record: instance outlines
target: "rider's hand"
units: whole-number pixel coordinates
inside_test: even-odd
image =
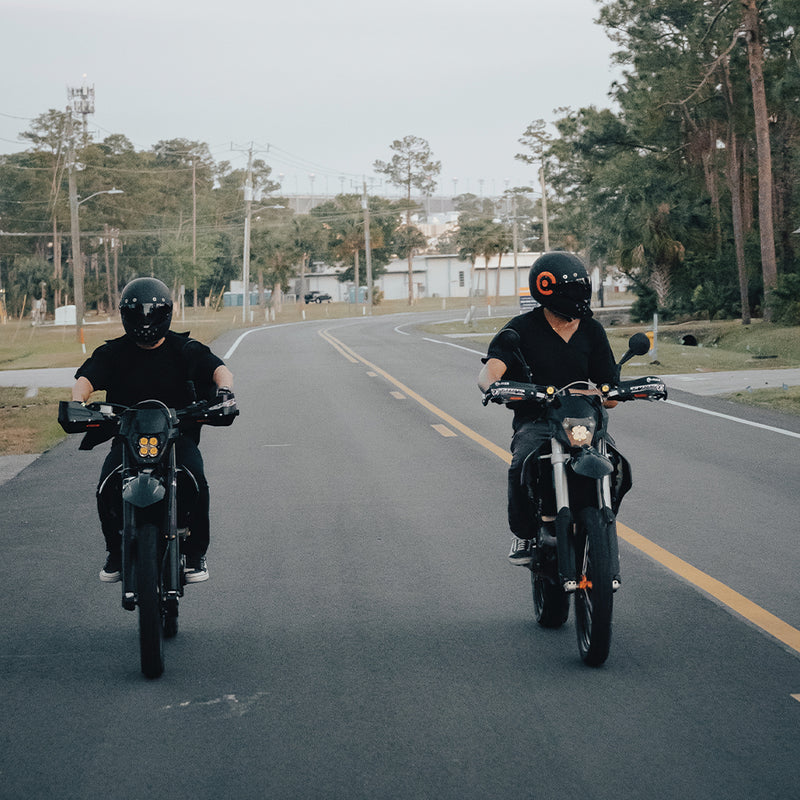
[[[498,404],[503,404],[503,398],[496,392],[497,387],[497,383],[495,382],[490,385],[484,393],[483,405],[487,405],[490,401]]]
[[[235,418],[239,413],[238,407],[232,389],[226,386],[218,387],[216,394],[216,404],[221,407],[219,415],[212,417],[208,423],[217,426],[230,426]]]

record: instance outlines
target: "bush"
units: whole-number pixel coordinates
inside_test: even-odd
[[[653,316],[658,310],[657,296],[654,291],[643,286],[635,285],[633,289],[637,296],[631,307],[631,319],[636,322],[645,322],[652,320]]]
[[[692,308],[694,312],[707,315],[708,320],[737,318],[741,313],[741,302],[737,287],[720,285],[712,281],[707,281],[697,286],[692,294]]]
[[[773,321],[777,324],[789,326],[800,325],[800,274],[792,273],[779,276],[777,286],[771,293],[770,297],[773,313]]]

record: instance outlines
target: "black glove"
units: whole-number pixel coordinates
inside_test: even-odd
[[[227,426],[232,424],[239,412],[233,391],[228,387],[219,387],[216,393],[216,397],[214,403],[214,415],[208,419],[207,424],[214,426]]]

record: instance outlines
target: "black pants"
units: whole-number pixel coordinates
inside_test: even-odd
[[[200,556],[205,554],[209,544],[210,529],[209,516],[209,489],[204,473],[203,459],[197,444],[189,437],[182,434],[175,443],[177,464],[190,472],[197,484],[198,491],[181,491],[181,484],[185,483],[179,474],[178,503],[179,525],[186,521],[191,533],[182,544],[182,552],[188,556]],[[106,480],[122,464],[123,444],[122,439],[115,439],[102,467],[97,493],[97,506],[106,547],[109,552],[120,549],[122,521],[121,487],[114,476],[109,480],[117,485],[109,485],[101,494],[100,490]],[[181,519],[188,516],[188,520]]]
[[[528,489],[522,479],[522,468],[526,457],[550,439],[550,427],[548,423],[541,421],[514,422],[514,432],[511,444],[512,461],[508,471],[508,516],[510,531],[519,538],[526,539],[535,538],[535,510],[528,495]]]

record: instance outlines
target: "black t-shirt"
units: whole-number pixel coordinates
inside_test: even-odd
[[[179,409],[188,405],[195,399],[210,399],[214,393],[213,372],[224,362],[205,345],[182,334],[168,331],[163,344],[152,350],[140,348],[127,335],[108,341],[96,349],[77,371],[74,377],[84,377],[90,381],[95,390],[105,390],[107,401],[129,406],[141,401],[151,399],[159,400],[169,407]],[[193,385],[196,397],[192,397],[190,381]]]
[[[541,307],[515,317],[504,327],[514,329],[520,336],[520,350],[531,370],[533,383],[562,387],[574,381],[590,379],[595,384],[614,381],[616,373],[615,360],[605,331],[600,323],[592,318],[581,319],[578,327],[567,343],[552,329]],[[523,367],[515,356],[498,341],[499,333],[490,344],[483,363],[493,358],[503,361],[508,368],[502,379],[516,381],[528,381]],[[510,405],[515,411],[515,418],[537,418],[541,410],[534,404],[530,408],[523,403]]]

